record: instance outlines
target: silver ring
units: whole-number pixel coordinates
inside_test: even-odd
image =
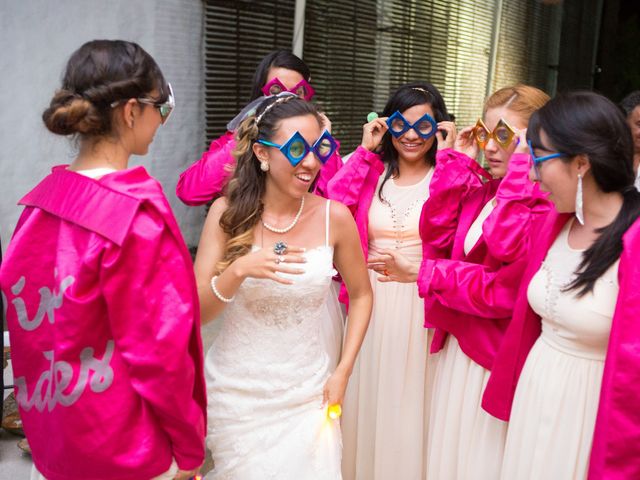
[[[277,264],[284,263],[285,260],[283,256],[281,255],[277,255],[275,259],[275,263]]]

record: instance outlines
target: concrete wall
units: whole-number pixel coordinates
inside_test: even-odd
[[[168,124],[160,128],[147,156],[132,158],[131,165],[144,165],[162,184],[177,217],[188,245],[197,244],[204,213],[202,208],[187,208],[175,197],[175,187],[179,173],[188,165],[199,158],[204,146],[204,111],[202,36],[203,7],[199,0],[0,0],[0,158],[0,235],[5,250],[21,210],[15,203],[46,174],[53,165],[71,162],[76,150],[68,139],[51,134],[42,124],[41,115],[59,84],[65,64],[71,53],[86,41],[97,38],[122,39],[137,42],[153,56],[174,88],[177,107]]]

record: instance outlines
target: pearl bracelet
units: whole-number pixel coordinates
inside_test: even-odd
[[[235,295],[229,298],[223,296],[218,290],[216,286],[215,281],[218,277],[217,275],[211,278],[211,287],[214,294],[219,300],[225,303],[230,303],[234,301],[235,299]]]

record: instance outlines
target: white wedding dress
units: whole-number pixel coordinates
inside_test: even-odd
[[[305,274],[288,277],[296,282],[292,285],[285,285],[266,279],[247,278],[223,313],[221,331],[207,354],[205,364],[208,398],[208,421],[207,444],[212,453],[215,468],[206,476],[206,480],[267,480],[330,480],[341,479],[340,469],[342,445],[339,421],[327,419],[326,408],[322,408],[323,387],[330,374],[330,361],[321,331],[321,322],[330,322],[327,300],[333,274],[333,247],[328,244],[328,218],[329,202],[327,202],[327,220],[325,245],[306,251]]]

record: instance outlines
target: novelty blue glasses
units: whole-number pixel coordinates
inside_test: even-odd
[[[553,158],[567,157],[566,154],[560,152],[539,157],[536,157],[531,141],[529,139],[528,143],[531,157],[536,180],[539,181],[541,180],[540,173],[540,164],[548,160],[555,159]]]
[[[403,115],[398,110],[388,118],[386,122],[390,132],[396,139],[406,133],[410,129],[414,129],[419,136],[425,140],[433,136],[437,130],[437,124],[433,117],[428,114],[426,114],[421,117],[413,124],[409,123]]]
[[[281,145],[262,139],[256,141],[258,143],[267,146],[278,148],[288,160],[292,166],[296,166],[312,151],[318,160],[324,165],[337,149],[337,144],[335,140],[326,129],[324,132],[311,147],[299,132],[294,133],[285,144]]]

